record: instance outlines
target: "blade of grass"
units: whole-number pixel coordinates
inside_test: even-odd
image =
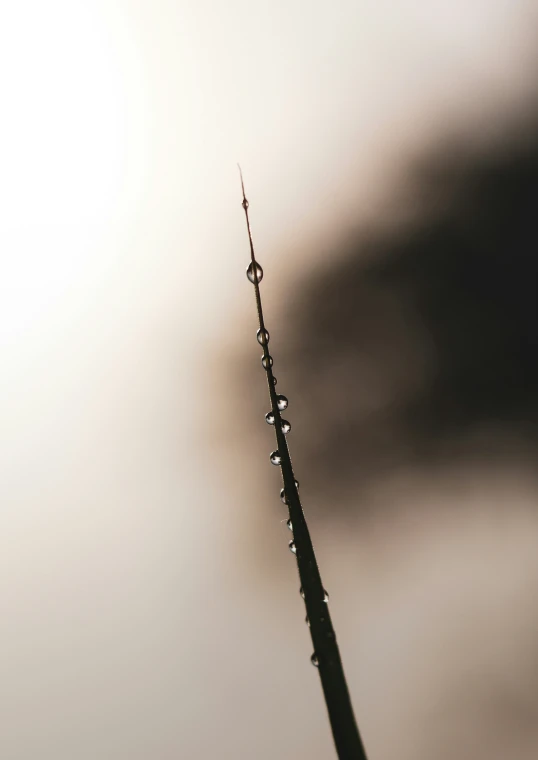
[[[300,500],[287,443],[282,427],[282,421],[267,340],[262,343],[263,358],[267,360],[265,367],[278,450],[280,456],[285,498],[289,511],[299,575],[314,649],[312,661],[318,668],[338,757],[342,760],[366,760],[366,755],[356,723],[335,634],[328,608],[328,597],[323,586],[304,512]],[[246,197],[242,174],[239,166],[243,196],[242,205],[244,209],[249,239],[252,265],[256,267],[258,263],[255,256],[248,212],[249,205]],[[258,278],[255,276],[253,281],[260,331],[266,331],[265,326]]]

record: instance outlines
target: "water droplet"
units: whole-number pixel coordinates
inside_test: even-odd
[[[260,345],[264,345],[268,343],[270,338],[268,331],[264,329],[258,329],[257,334],[257,340]]]
[[[277,378],[274,376],[273,375],[272,381],[274,386],[276,386],[277,382]]]
[[[313,666],[318,667],[319,667],[319,659],[315,652],[313,653],[311,657],[311,662]]]
[[[251,261],[246,271],[247,277],[251,283],[261,282],[263,278],[263,270],[259,263]]]
[[[324,588],[324,593],[323,602],[328,603],[329,599],[329,595],[327,591]]]
[[[294,541],[290,541],[289,544],[289,548],[292,553],[297,554],[297,549]]]
[[[249,203],[247,199],[245,197],[242,202],[242,207],[246,210],[248,209],[249,205]]]
[[[281,429],[284,434],[288,434],[291,430],[291,424],[286,420],[282,420]]]
[[[304,601],[305,599],[305,594],[303,588],[301,586],[299,591],[301,596]]]
[[[277,395],[277,404],[279,411],[282,411],[286,409],[288,405],[288,400],[286,396],[279,394],[281,395]]]
[[[268,424],[273,425],[274,425],[275,420],[275,416],[273,412],[271,411],[265,415],[265,419]]]
[[[296,480],[294,481],[296,489],[299,489],[299,482]]]
[[[263,355],[261,359],[262,366],[266,369],[267,369],[273,365],[273,358],[269,355]]]
[[[309,628],[310,626],[310,621],[308,615],[305,618],[305,623],[306,623]]]
[[[285,490],[283,487],[280,492],[280,498],[283,503],[287,505],[289,504],[289,502],[286,495]]]
[[[270,460],[273,465],[277,466],[281,464],[282,459],[280,454],[278,450],[274,450],[270,455]]]
[[[288,519],[286,524],[287,524],[288,529],[291,531],[293,531],[293,528],[291,519]]]

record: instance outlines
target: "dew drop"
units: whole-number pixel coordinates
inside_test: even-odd
[[[280,492],[280,497],[281,501],[285,504],[287,504],[287,501],[284,488],[282,488]]]
[[[273,375],[272,381],[274,386],[276,386],[277,382],[277,378],[274,376]]]
[[[282,420],[281,429],[284,434],[288,434],[291,430],[291,424],[286,420]]]
[[[282,411],[286,409],[288,405],[288,400],[286,396],[279,394],[281,395],[277,395],[277,404],[279,411]]]
[[[260,345],[264,345],[268,343],[270,338],[268,331],[264,329],[258,329],[257,334],[257,340]]]
[[[269,355],[263,355],[261,359],[262,366],[266,369],[267,369],[273,365],[273,358]]]
[[[242,202],[242,206],[246,211],[249,207],[249,203],[247,199],[245,197]]]
[[[265,418],[266,422],[270,425],[274,425],[275,420],[275,416],[273,412],[271,411],[265,415]]]
[[[315,652],[313,653],[311,657],[311,662],[313,666],[318,667],[319,667],[319,659]]]
[[[305,622],[309,628],[310,627],[311,627],[310,621],[308,615],[305,618]]]
[[[299,482],[296,480],[294,481],[296,489],[299,489]]]
[[[302,586],[299,591],[301,596],[304,601],[305,599],[305,593]]]
[[[291,519],[288,519],[286,524],[289,530],[292,531],[293,531],[293,528]]]
[[[247,277],[251,283],[259,283],[263,278],[263,270],[259,263],[251,261],[246,271]]]
[[[295,543],[293,540],[289,542],[289,548],[292,553],[297,554],[297,548]]]
[[[282,459],[280,454],[278,450],[274,450],[270,455],[270,460],[273,465],[278,466],[281,464]]]
[[[323,602],[328,603],[329,599],[329,595],[327,591],[324,588],[324,593]]]

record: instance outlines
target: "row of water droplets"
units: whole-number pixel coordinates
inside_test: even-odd
[[[289,544],[290,551],[296,555],[301,578],[304,584],[308,581],[308,599],[307,612],[317,617],[312,617],[311,635],[316,649],[310,658],[313,666],[321,669],[320,673],[338,754],[342,758],[355,757],[359,760],[367,760],[356,726],[351,703],[338,653],[338,649],[327,606],[329,598],[328,593],[322,587],[313,549],[297,492],[299,484],[295,479],[289,495],[283,487],[279,497],[289,508],[288,529],[294,533],[291,516],[299,520],[296,530],[304,556],[297,556],[297,548],[294,539]],[[275,429],[278,449],[270,454],[270,462],[276,466],[282,466],[284,485],[290,484],[293,473],[285,436],[291,429],[290,423],[279,414],[289,406],[286,396],[276,393],[276,380],[272,372],[273,360],[268,350],[270,336],[264,324],[259,284],[263,277],[263,270],[255,256],[248,213],[248,205],[241,174],[241,183],[243,191],[243,202],[250,244],[251,260],[247,269],[247,277],[254,286],[259,322],[257,341],[263,347],[262,364],[267,374],[272,410],[265,415],[266,422],[271,425],[279,424]],[[306,595],[301,586],[300,593],[306,605]],[[327,640],[321,645],[321,635]],[[308,614],[305,622],[310,626]]]
[[[262,367],[267,371],[273,366],[273,358],[268,352],[268,346],[270,339],[270,334],[263,326],[257,330],[257,341],[264,349],[264,353],[261,358]],[[252,260],[248,266],[246,272],[248,280],[253,284],[258,286],[263,278],[263,268],[256,260]],[[276,404],[280,413],[288,408],[288,398],[282,394],[276,394]],[[282,462],[282,457],[279,451],[275,450],[270,455],[270,462],[276,466],[280,466]],[[291,425],[289,421],[281,418],[280,423],[282,432],[286,435],[291,431]],[[265,416],[265,421],[270,425],[275,425],[275,413],[271,409]],[[319,656],[314,652],[311,657],[311,664],[319,668]],[[293,539],[289,543],[289,549],[293,554],[297,555],[297,547]],[[284,487],[280,492],[280,499],[284,504],[288,504]],[[324,590],[323,602],[328,604],[329,598],[328,591]],[[286,523],[289,530],[293,532],[291,517]],[[242,205],[246,212],[248,208],[248,202],[245,197]],[[302,586],[300,590],[301,597],[305,600],[305,596]],[[272,376],[273,385],[277,384],[277,378]],[[310,622],[307,615],[305,621],[310,628]],[[299,489],[299,482],[295,480],[295,487]],[[325,618],[321,617],[320,622],[325,622]]]

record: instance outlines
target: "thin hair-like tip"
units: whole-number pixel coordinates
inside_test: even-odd
[[[238,169],[239,169],[241,184],[243,196],[243,199],[246,200],[245,190],[243,178],[242,171],[241,167],[239,163],[237,163]]]

